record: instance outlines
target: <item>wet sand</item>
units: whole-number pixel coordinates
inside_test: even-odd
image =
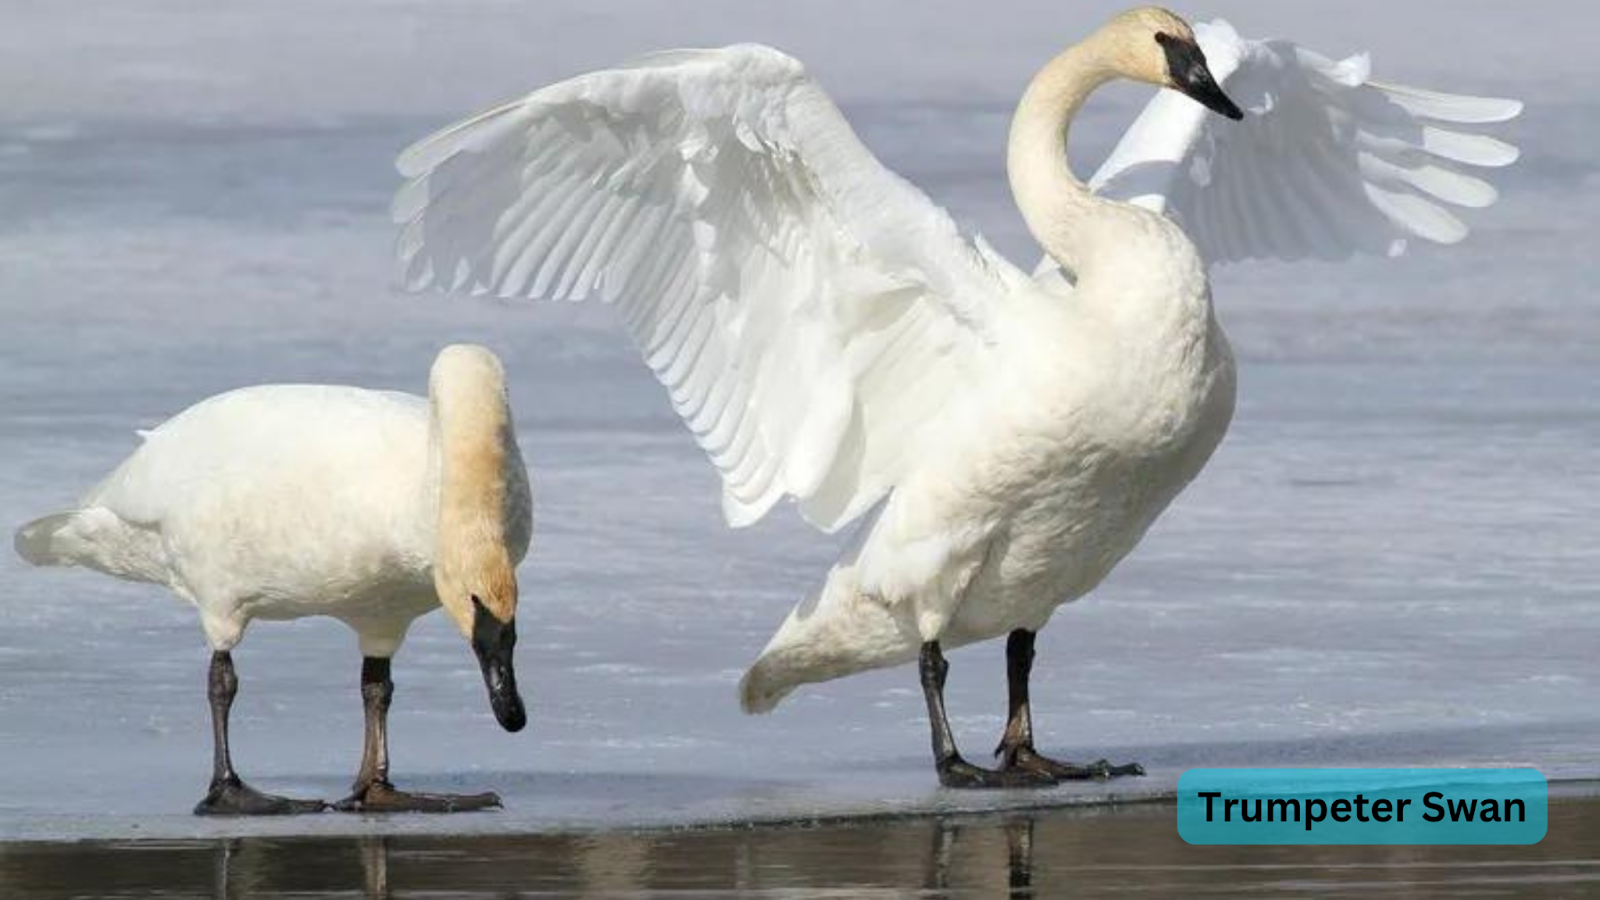
[[[550,835],[392,836],[0,844],[0,895],[10,900],[85,898],[396,898],[607,897],[1046,897],[1062,895],[1193,896],[1375,896],[1570,897],[1600,895],[1600,797],[1553,797],[1546,840],[1530,847],[1193,847],[1177,838],[1170,804],[988,815],[859,820],[749,828]]]

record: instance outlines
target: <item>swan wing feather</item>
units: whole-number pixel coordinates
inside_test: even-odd
[[[740,45],[721,49],[672,51],[556,84],[425,138],[401,154],[396,165],[406,180],[393,201],[401,276],[408,289],[436,288],[511,298],[579,299],[596,295],[618,308],[631,336],[698,442],[722,475],[724,516],[735,526],[754,522],[787,495],[815,526],[831,531],[854,519],[891,489],[964,374],[992,349],[991,308],[1023,274],[962,236],[947,213],[875,160],[801,64],[768,46]]]
[[[1522,109],[1518,101],[1435,92],[1373,80],[1365,54],[1335,61],[1285,40],[1246,40],[1221,20],[1196,26],[1197,38],[1218,81],[1247,114],[1243,122],[1227,122],[1181,94],[1165,90],[1152,99],[1090,181],[1097,193],[1164,212],[1179,222],[1210,264],[1256,258],[1341,260],[1357,253],[1401,254],[1411,238],[1447,244],[1462,240],[1469,231],[1453,208],[1482,208],[1495,202],[1496,190],[1472,170],[1505,166],[1517,159],[1517,148],[1473,129],[1515,118]]]

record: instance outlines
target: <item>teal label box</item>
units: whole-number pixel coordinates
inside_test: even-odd
[[[1526,845],[1542,841],[1547,829],[1548,785],[1542,773],[1532,768],[1468,769],[1451,768],[1309,769],[1190,769],[1178,781],[1177,825],[1180,836],[1191,845],[1426,845],[1459,844]]]

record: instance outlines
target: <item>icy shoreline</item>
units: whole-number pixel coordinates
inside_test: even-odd
[[[594,833],[860,823],[938,816],[1076,809],[1088,810],[1171,803],[1179,773],[1195,766],[1514,766],[1540,759],[1554,797],[1592,797],[1600,793],[1600,777],[1577,746],[1594,728],[1523,729],[1515,735],[1441,732],[1374,736],[1338,742],[1286,742],[1250,747],[1229,745],[1153,748],[1136,753],[1152,769],[1149,778],[1066,785],[1043,791],[960,792],[941,789],[920,757],[870,762],[857,770],[717,777],[704,772],[482,771],[466,775],[426,775],[407,779],[412,787],[449,791],[493,786],[506,800],[503,810],[476,814],[364,816],[335,813],[273,819],[210,819],[193,817],[167,784],[103,792],[110,809],[55,815],[37,808],[22,816],[0,807],[0,845],[40,841],[214,839],[219,837]],[[336,796],[344,786],[344,779],[288,774],[265,780],[270,787],[303,796]],[[40,782],[36,797],[16,798],[48,807],[49,784]],[[1113,748],[1120,755],[1137,752],[1130,748]],[[1480,749],[1492,742],[1499,752]]]

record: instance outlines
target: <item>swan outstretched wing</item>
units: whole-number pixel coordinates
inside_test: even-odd
[[[1175,91],[1162,91],[1143,111],[1093,178],[1090,186],[1101,194],[1163,211],[1179,222],[1210,263],[1256,258],[1344,258],[1359,252],[1398,254],[1413,237],[1446,244],[1461,240],[1469,231],[1449,207],[1481,208],[1496,201],[1496,189],[1470,171],[1511,164],[1518,155],[1513,145],[1471,131],[1472,127],[1505,121],[1518,115],[1522,104],[1510,100],[1439,93],[1370,80],[1366,55],[1334,61],[1287,41],[1243,39],[1224,21],[1199,25],[1195,31],[1215,77],[1247,115],[1241,123],[1225,121]]]
[[[521,298],[581,298],[594,293],[617,305],[637,346],[723,478],[725,515],[733,525],[753,523],[784,495],[794,497],[808,521],[830,531],[858,516],[891,488],[959,385],[993,348],[992,310],[1022,273],[962,237],[948,214],[876,161],[798,62],[768,47],[745,45],[716,50],[674,51],[559,83],[426,138],[402,153],[397,165],[408,181],[394,198],[393,215],[403,226],[398,248],[404,284]]]

